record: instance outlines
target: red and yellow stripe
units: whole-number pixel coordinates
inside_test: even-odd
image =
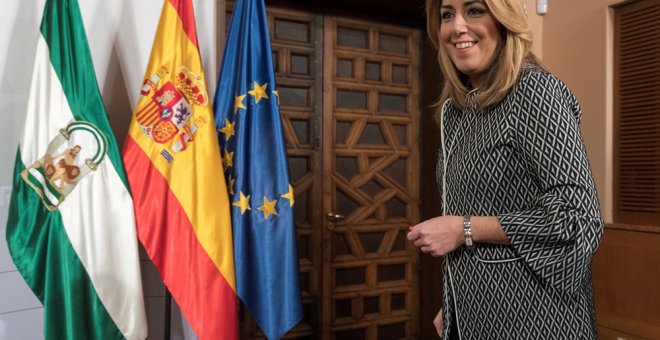
[[[236,339],[238,334],[237,307],[232,239],[229,204],[211,106],[209,102],[199,105],[190,102],[194,113],[189,122],[198,125],[193,139],[184,150],[176,153],[171,150],[178,137],[162,144],[156,143],[141,130],[137,120],[147,118],[141,115],[150,111],[152,103],[150,96],[143,96],[137,106],[123,151],[123,155],[135,204],[138,235],[173,296],[200,339]],[[145,78],[149,78],[165,65],[169,73],[161,78],[156,86],[161,87],[166,81],[173,81],[179,67],[185,67],[204,79],[195,30],[193,8],[190,0],[166,0],[164,5]],[[175,159],[170,163],[160,154],[165,148]]]

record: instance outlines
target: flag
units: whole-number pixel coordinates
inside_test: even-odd
[[[222,166],[210,100],[206,87],[198,45],[191,0],[165,0],[159,22],[139,101],[135,110],[124,147],[123,157],[135,203],[138,236],[182,312],[200,339],[237,339],[238,325],[230,213],[226,187],[222,173]]]
[[[133,206],[117,145],[109,124],[99,90],[77,0],[47,0],[45,6],[37,45],[25,126],[16,157],[12,193],[6,235],[10,253],[20,273],[44,306],[44,338],[51,339],[144,339],[147,335]]]
[[[290,183],[284,137],[280,116],[278,92],[276,88],[265,8],[263,0],[237,0],[230,28],[214,101],[215,119],[225,170],[226,181],[231,201],[237,293],[269,339],[278,339],[302,319],[301,294],[299,286],[294,217],[294,191]]]

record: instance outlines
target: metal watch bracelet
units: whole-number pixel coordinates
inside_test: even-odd
[[[465,245],[467,249],[471,249],[474,247],[474,243],[472,235],[471,217],[470,215],[464,215],[463,228],[465,241]]]

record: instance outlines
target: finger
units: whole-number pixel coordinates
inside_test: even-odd
[[[443,329],[443,311],[441,308],[438,313],[435,318],[434,317],[433,323],[440,338],[441,337],[442,339],[443,335],[442,333]]]
[[[442,324],[441,322],[437,322],[437,320],[434,320],[434,325],[437,333],[440,338],[442,338],[443,334],[442,333]]]
[[[427,246],[429,245],[425,242],[420,238],[420,239],[415,240],[414,243],[416,246],[421,247]]]
[[[407,233],[407,239],[411,241],[417,239],[418,237],[419,232],[415,230],[413,230]]]

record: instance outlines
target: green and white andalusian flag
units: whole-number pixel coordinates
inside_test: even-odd
[[[44,334],[46,339],[144,339],[147,335],[133,206],[117,145],[109,124],[98,87],[79,7],[76,0],[47,0],[40,29],[24,131],[17,154],[6,237],[12,257],[21,274],[45,307]]]

